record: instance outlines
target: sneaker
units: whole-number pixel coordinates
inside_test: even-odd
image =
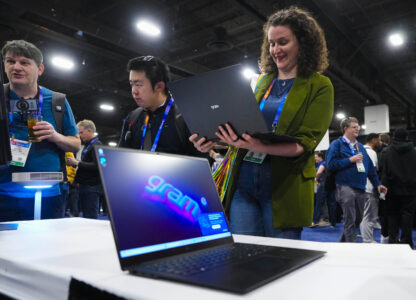
[[[389,238],[388,236],[386,237],[382,235],[380,237],[380,243],[383,244],[388,244],[389,242]]]
[[[320,226],[328,226],[331,224],[329,222],[322,220],[317,224]]]

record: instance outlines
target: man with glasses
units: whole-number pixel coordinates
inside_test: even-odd
[[[144,150],[186,155],[201,156],[201,153],[195,149],[193,145],[189,140],[190,133],[173,99],[168,90],[166,85],[169,80],[169,68],[163,61],[156,57],[150,56],[140,56],[130,60],[127,65],[127,69],[133,98],[139,107],[131,112],[124,120],[119,145],[120,147],[124,147]]]
[[[336,192],[336,198],[342,207],[344,218],[344,228],[343,233],[340,239],[341,242],[357,242],[356,228],[360,225],[363,216],[364,206],[366,199],[366,183],[368,178],[377,189],[379,193],[387,193],[387,188],[381,184],[376,172],[375,168],[363,145],[356,140],[359,133],[360,127],[357,119],[352,116],[341,121],[341,129],[344,135],[333,141],[329,148],[326,156],[327,166],[330,171],[335,172]]]

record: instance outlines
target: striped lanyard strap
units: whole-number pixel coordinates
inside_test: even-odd
[[[94,142],[98,140],[98,137],[94,137],[96,138],[92,139],[84,149],[81,156],[81,160],[85,159],[84,158],[84,157],[91,146],[92,144],[93,146]]]
[[[151,152],[155,152],[158,143],[160,138],[160,135],[170,110],[174,102],[173,98],[170,98],[170,99],[166,107],[163,117],[156,136],[153,145],[151,149]],[[143,149],[146,133],[150,116],[147,112],[145,119],[142,135],[141,146],[140,148]]]
[[[275,130],[277,126],[283,107],[287,97],[290,90],[290,87],[289,87],[283,96],[283,97],[276,111],[276,112],[272,126],[273,130]],[[277,80],[277,77],[273,79],[273,80],[269,86],[260,103],[260,111],[263,111],[264,106],[266,101],[268,98],[273,87]]]

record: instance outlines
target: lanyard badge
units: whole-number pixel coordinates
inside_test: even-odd
[[[174,102],[173,98],[171,97],[166,107],[162,120],[155,138],[154,142],[150,151],[155,153],[160,137],[160,135],[170,110]],[[148,126],[149,119],[150,117],[148,113],[147,112],[145,119],[145,123],[144,121],[142,136],[141,145],[140,149],[143,149],[146,133]]]

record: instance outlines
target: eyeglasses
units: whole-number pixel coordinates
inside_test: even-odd
[[[357,129],[360,130],[361,128],[361,127],[357,125],[355,126],[349,126],[349,128]]]

